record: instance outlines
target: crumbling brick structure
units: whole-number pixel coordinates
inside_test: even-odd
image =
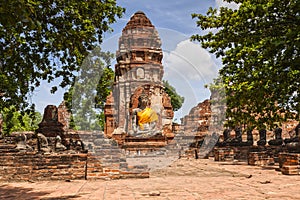
[[[126,135],[133,131],[133,110],[138,107],[139,98],[142,94],[147,96],[149,103],[149,107],[157,113],[158,119],[156,123],[155,129],[161,130],[162,135],[170,134],[172,131],[172,123],[173,113],[170,98],[164,90],[162,81],[163,73],[162,59],[163,55],[161,47],[161,41],[157,31],[150,21],[143,12],[139,11],[133,15],[123,30],[122,35],[119,39],[119,48],[116,53],[117,63],[115,66],[115,78],[113,92],[107,99],[105,107],[105,135],[110,138],[125,138],[120,135]]]

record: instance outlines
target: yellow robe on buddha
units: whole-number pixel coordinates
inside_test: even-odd
[[[150,123],[158,120],[158,117],[155,111],[148,107],[143,110],[137,113],[138,120],[138,124],[141,130],[144,130],[144,128],[143,124],[148,123]]]

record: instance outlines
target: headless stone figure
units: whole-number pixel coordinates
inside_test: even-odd
[[[299,144],[300,139],[299,141],[300,137],[299,139],[300,133],[300,123],[295,127],[294,132],[295,130],[295,135],[293,136],[290,137],[292,138],[288,138],[284,139],[284,143],[286,144],[294,142],[298,142]]]
[[[38,142],[38,150],[44,152],[50,152],[51,150],[49,146],[47,138],[42,134],[40,133],[37,134]]]
[[[231,142],[231,146],[241,146],[242,144],[242,131],[240,127],[236,127],[235,130],[235,137]]]
[[[274,131],[275,133],[275,139],[270,140],[268,143],[270,145],[278,146],[283,144],[282,133],[282,129],[278,127],[276,127]]]
[[[21,150],[28,150],[32,151],[33,150],[31,146],[27,145],[27,138],[25,134],[21,134],[17,136],[16,136],[15,140],[17,144],[16,149]]]
[[[16,149],[23,150],[27,149],[26,148],[26,136],[23,134],[19,134],[21,135],[16,136],[15,140],[17,144]]]
[[[261,129],[260,131],[259,129],[259,138],[260,138],[258,142],[257,140],[257,145],[262,146],[266,145],[266,130],[265,129]]]
[[[75,149],[79,151],[85,150],[85,147],[83,142],[81,141],[83,140],[76,140],[75,145]]]
[[[248,146],[252,146],[253,144],[253,137],[252,130],[247,130],[247,141],[245,145]]]
[[[149,106],[149,101],[148,96],[144,95],[146,94],[142,94],[139,98],[139,103],[138,108],[133,109],[132,122],[132,126],[133,132],[136,136],[141,135],[147,135],[152,134],[156,132],[155,128],[158,117],[154,110],[152,110]]]
[[[228,144],[230,137],[230,130],[229,129],[225,129],[223,132],[223,141],[218,143],[218,146],[221,147],[228,145]]]
[[[295,136],[288,139],[285,139],[284,141],[286,144],[288,151],[292,153],[300,153],[300,123],[296,126],[295,131]]]
[[[60,136],[56,136],[55,143],[55,151],[65,151],[67,148],[62,144],[62,140]]]

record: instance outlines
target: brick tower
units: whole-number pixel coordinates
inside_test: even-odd
[[[107,98],[105,109],[105,118],[106,122],[105,129],[105,133],[108,137],[112,137],[117,130],[127,134],[132,130],[132,111],[139,106],[138,98],[142,95],[147,96],[149,101],[149,105],[158,115],[158,120],[156,126],[156,128],[161,130],[163,134],[171,129],[173,114],[170,99],[164,90],[162,80],[164,72],[162,62],[163,55],[161,47],[161,41],[158,32],[143,12],[137,11],[131,18],[123,30],[122,35],[119,39],[119,48],[116,53],[117,64],[115,66],[115,76],[113,93]]]

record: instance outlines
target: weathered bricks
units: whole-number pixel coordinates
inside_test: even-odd
[[[300,175],[300,154],[298,153],[280,153],[279,156],[279,166],[281,170],[282,173],[286,175]]]

